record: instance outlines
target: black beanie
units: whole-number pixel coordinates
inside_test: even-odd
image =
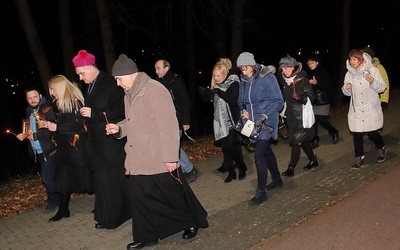
[[[121,54],[118,58],[114,64],[112,68],[112,76],[120,76],[132,74],[138,72],[138,69],[136,64],[132,59],[128,58],[125,54]]]
[[[370,55],[372,59],[375,57],[375,53],[373,49],[370,47],[365,47],[363,50],[364,52]]]

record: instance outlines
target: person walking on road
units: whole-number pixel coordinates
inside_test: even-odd
[[[309,170],[319,165],[316,156],[313,151],[312,143],[311,142],[314,138],[314,127],[316,124],[309,128],[305,128],[303,125],[303,105],[306,104],[308,99],[309,99],[311,103],[315,100],[315,95],[307,77],[307,73],[302,68],[302,64],[296,61],[296,59],[290,56],[287,56],[280,59],[279,65],[282,75],[280,79],[284,97],[286,104],[285,116],[287,117],[286,121],[288,128],[288,141],[291,148],[291,155],[289,165],[286,171],[281,174],[284,176],[294,176],[294,170],[300,158],[302,149],[307,156],[310,162],[302,169]]]
[[[86,86],[84,93],[85,101],[85,105],[79,109],[80,113],[85,119],[85,123],[89,139],[89,166],[92,173],[95,192],[94,219],[96,221],[95,228],[100,229],[112,229],[116,228],[131,218],[129,204],[127,200],[125,192],[126,179],[124,165],[126,154],[124,150],[126,139],[118,140],[111,136],[107,136],[104,131],[105,127],[108,122],[118,122],[124,119],[124,93],[122,89],[117,86],[112,76],[97,68],[94,55],[84,50],[80,50],[78,54],[72,60],[76,73]]]
[[[342,89],[343,94],[350,97],[350,102],[348,114],[348,125],[353,137],[355,160],[355,164],[351,167],[356,170],[363,166],[365,157],[364,146],[364,134],[367,134],[369,139],[373,142],[377,150],[377,162],[381,162],[385,161],[387,151],[382,137],[379,131],[383,126],[384,120],[379,95],[387,88],[381,75],[376,67],[372,64],[371,57],[361,49],[353,49],[349,54],[346,63],[347,71],[345,75],[344,82]]]
[[[389,78],[385,68],[384,67],[380,62],[379,58],[375,56],[375,51],[370,47],[366,47],[362,50],[371,56],[371,59],[373,64],[379,71],[386,85],[386,87],[385,91],[379,94],[379,97],[383,111],[387,110],[389,105],[389,95],[390,87]]]
[[[194,238],[198,234],[198,229],[208,227],[207,213],[193,192],[183,173],[179,167],[179,148],[180,142],[178,121],[176,117],[174,105],[169,91],[157,81],[152,79],[145,73],[139,71],[135,62],[122,53],[112,67],[112,74],[115,78],[117,83],[125,92],[125,119],[117,123],[107,123],[106,128],[106,134],[112,134],[119,139],[127,137],[125,167],[128,178],[128,199],[131,203],[132,213],[132,231],[134,241],[127,245],[127,249],[137,249],[157,244],[159,240],[183,230],[182,238],[186,240]]]
[[[203,89],[201,93],[203,100],[213,103],[214,109],[214,115],[213,124],[215,141],[220,145],[223,155],[223,165],[228,171],[228,175],[224,182],[228,183],[237,178],[235,170],[235,164],[239,169],[238,179],[241,180],[246,176],[247,167],[243,160],[241,136],[234,128],[235,124],[240,120],[240,113],[238,104],[239,88],[239,78],[237,75],[230,73],[233,64],[229,58],[220,58],[213,68],[212,75],[211,87]]]
[[[46,97],[43,97],[39,90],[35,87],[32,87],[25,90],[26,101],[28,102],[28,106],[26,109],[27,118],[29,119],[29,126],[30,130],[28,134],[21,133],[16,136],[20,141],[27,139],[30,141],[29,154],[35,156],[35,161],[38,160],[40,165],[40,177],[46,189],[47,201],[46,200],[47,205],[43,209],[44,212],[49,213],[54,211],[58,208],[60,200],[59,195],[54,190],[55,175],[56,169],[54,160],[57,147],[54,136],[55,136],[55,132],[50,131],[40,126],[42,120],[46,121],[55,120],[55,114],[51,105],[47,101]]]
[[[181,76],[170,70],[171,64],[165,59],[159,59],[155,64],[155,71],[157,75],[157,80],[163,84],[169,91],[172,97],[174,105],[176,110],[176,114],[179,124],[179,131],[181,138],[183,133],[190,129],[191,111],[191,102],[187,91],[186,86]],[[179,154],[181,167],[184,173],[186,174],[188,182],[192,182],[196,180],[198,175],[198,171],[188,157],[184,150],[180,146],[179,150]]]
[[[49,222],[55,222],[70,216],[69,204],[71,193],[93,193],[93,186],[91,173],[88,166],[87,144],[88,140],[84,127],[84,118],[80,115],[79,110],[84,103],[84,98],[79,88],[68,80],[64,75],[56,75],[48,82],[49,92],[54,99],[53,104],[53,108],[56,113],[56,121],[44,121],[44,126],[50,131],[56,132],[57,140],[57,152],[55,156],[56,171],[55,180],[55,192],[60,193],[60,204],[57,213],[49,219]]]
[[[256,143],[254,156],[257,172],[257,186],[255,196],[250,200],[250,204],[259,204],[267,199],[267,195],[266,191],[278,187],[283,187],[283,182],[277,164],[277,160],[270,143],[271,138],[275,140],[278,138],[278,133],[279,113],[282,108],[284,103],[279,85],[275,76],[275,67],[272,66],[266,67],[255,62],[254,55],[248,52],[242,52],[237,59],[237,66],[241,71],[238,102],[239,109],[243,117],[255,122],[263,117],[268,117],[262,123],[260,132],[257,138],[250,137],[251,141]],[[267,185],[267,180],[268,170],[271,172],[272,182]],[[271,130],[265,129],[268,127],[273,129]]]
[[[339,137],[339,133],[337,129],[331,125],[328,119],[330,112],[330,106],[333,102],[335,90],[334,90],[332,81],[329,73],[321,64],[321,62],[318,56],[313,54],[308,57],[307,64],[309,68],[308,74],[309,82],[313,89],[315,96],[315,100],[313,104],[313,109],[315,117],[315,122],[314,127],[315,131],[314,138],[312,142],[314,148],[318,147],[319,140],[318,131],[319,125],[326,129],[332,138],[332,143],[335,144],[338,142]]]

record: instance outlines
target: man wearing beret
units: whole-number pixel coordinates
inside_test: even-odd
[[[133,242],[127,245],[127,249],[137,249],[157,244],[159,240],[183,230],[182,238],[186,240],[196,236],[199,228],[204,228],[208,226],[207,213],[191,189],[182,171],[179,167],[179,146],[180,142],[178,122],[175,113],[175,108],[170,93],[161,83],[152,79],[144,72],[139,72],[135,62],[122,53],[112,68],[112,74],[121,88],[125,91],[125,119],[117,123],[109,123],[106,127],[106,133],[111,134],[120,139],[127,137],[125,167],[128,178],[128,199],[131,203],[132,211],[132,220]]]
[[[131,218],[129,204],[125,195],[125,189],[126,179],[124,167],[125,155],[124,147],[127,140],[117,140],[112,136],[107,136],[104,131],[107,122],[118,122],[124,119],[124,92],[116,86],[115,81],[111,76],[98,69],[95,63],[95,56],[85,50],[81,50],[72,60],[76,73],[86,86],[84,92],[85,102],[85,106],[80,109],[81,115],[86,119],[87,133],[90,139],[89,150],[89,166],[93,174],[94,187],[95,191],[95,203],[94,218],[98,223],[94,226],[99,229],[114,229],[126,221]]]

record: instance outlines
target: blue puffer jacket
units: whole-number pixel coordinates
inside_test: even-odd
[[[242,74],[239,89],[239,96],[238,103],[240,111],[247,110],[250,115],[250,120],[257,121],[264,113],[268,118],[263,122],[267,125],[273,128],[272,134],[265,129],[262,129],[260,134],[257,140],[269,140],[270,138],[277,139],[278,135],[278,125],[279,121],[278,116],[283,107],[284,103],[280,88],[274,73],[277,71],[273,65],[267,66],[257,64],[255,73],[252,77],[248,77]]]

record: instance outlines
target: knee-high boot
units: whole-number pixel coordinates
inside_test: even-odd
[[[49,219],[49,222],[53,222],[61,220],[62,218],[66,218],[70,217],[69,205],[70,197],[70,193],[64,193],[60,194],[60,203],[59,208],[57,212],[53,217]]]

